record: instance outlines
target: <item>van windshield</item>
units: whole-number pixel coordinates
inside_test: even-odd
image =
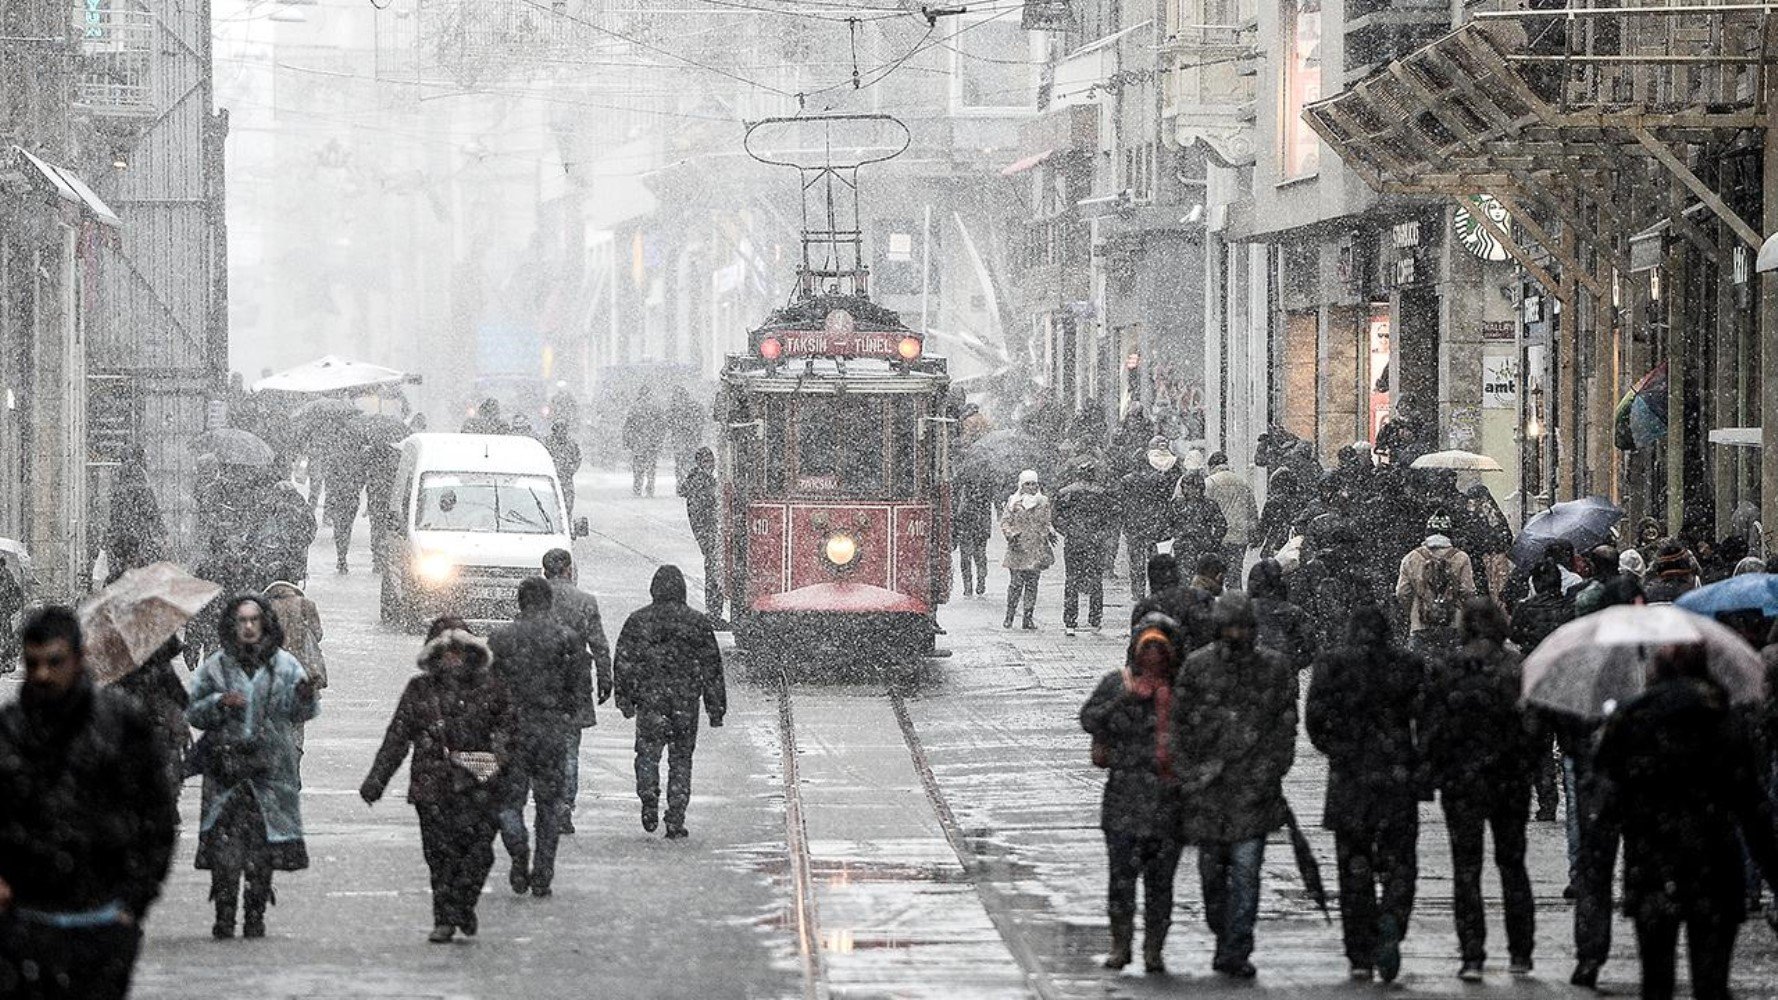
[[[561,517],[554,481],[544,476],[506,475],[491,473],[429,473],[421,476],[415,527],[420,530],[538,534],[560,533]]]

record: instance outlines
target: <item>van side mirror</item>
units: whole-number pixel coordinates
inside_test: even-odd
[[[580,517],[575,519],[572,528],[572,533],[571,537],[576,539],[588,537],[591,533],[589,520],[585,517]]]

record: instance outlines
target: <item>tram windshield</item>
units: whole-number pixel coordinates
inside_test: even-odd
[[[917,403],[911,398],[887,399],[879,397],[805,400],[790,409],[794,443],[787,485],[794,494],[857,498],[914,495],[917,488],[915,425]]]

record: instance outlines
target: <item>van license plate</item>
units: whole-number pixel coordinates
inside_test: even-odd
[[[488,600],[502,600],[510,597],[516,592],[516,588],[511,590],[496,586],[473,586],[468,589],[468,595],[471,599]]]

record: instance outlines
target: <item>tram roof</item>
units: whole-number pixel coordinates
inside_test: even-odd
[[[774,311],[755,332],[760,333],[788,330],[820,329],[828,316],[836,311],[843,311],[851,317],[856,329],[862,331],[921,335],[906,326],[897,312],[862,296],[852,295],[818,295],[798,300]]]
[[[949,376],[942,366],[944,359],[928,357],[913,365],[902,366],[880,359],[816,359],[792,361],[776,366],[769,366],[750,356],[732,355],[724,374],[724,381],[758,393],[811,395],[853,392],[882,394],[901,393],[917,394],[928,393],[949,384]]]

